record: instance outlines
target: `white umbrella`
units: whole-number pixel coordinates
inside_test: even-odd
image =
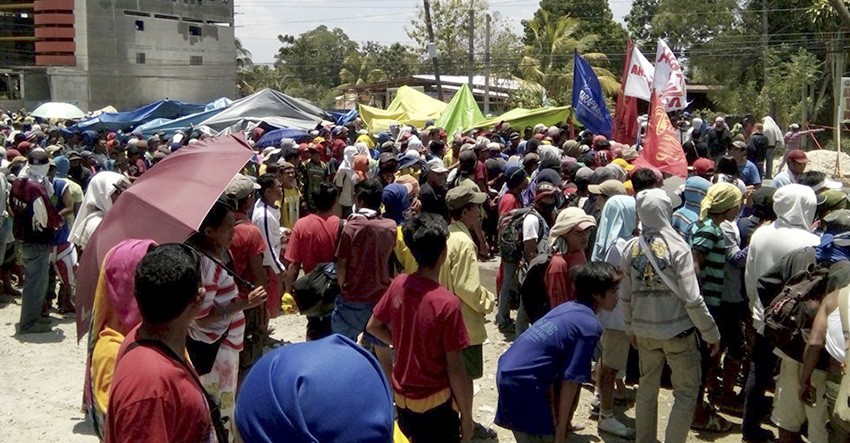
[[[56,102],[50,102],[41,105],[30,114],[33,116],[48,119],[54,118],[61,119],[80,119],[85,117],[85,113],[78,108],[78,107],[68,103]]]

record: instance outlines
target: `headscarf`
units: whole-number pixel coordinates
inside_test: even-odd
[[[102,417],[106,412],[114,367],[121,339],[142,321],[135,296],[135,272],[138,264],[151,248],[157,245],[153,240],[123,240],[108,252],[101,267],[93,304],[91,328],[89,332],[88,363],[86,368],[85,391],[86,402],[94,416]],[[100,341],[101,336],[109,339]]]
[[[369,149],[370,149],[368,145],[358,140],[354,145],[357,151],[356,152],[357,155],[363,155],[368,157],[370,156]]]
[[[356,144],[358,143],[362,143],[367,149],[371,149],[375,146],[375,142],[372,139],[368,134],[361,134],[356,140]]]
[[[596,237],[591,256],[591,261],[604,261],[608,251],[613,244],[620,238],[626,239],[632,237],[634,231],[636,226],[636,203],[634,197],[622,195],[616,195],[611,197],[605,202],[600,219],[599,226],[596,232]]]
[[[591,216],[586,214],[581,208],[573,207],[568,207],[561,211],[558,215],[555,223],[550,230],[550,246],[554,246],[558,242],[560,238],[564,236],[581,223],[588,222],[596,226],[596,220]]]
[[[125,180],[124,175],[114,172],[105,171],[97,174],[92,177],[89,184],[80,209],[70,233],[69,241],[84,248],[89,239],[85,233],[87,225],[91,222],[97,220],[98,223],[106,214],[112,206],[111,196],[116,190],[115,185]]]
[[[777,228],[796,228],[810,231],[816,210],[816,196],[813,190],[807,186],[796,184],[790,184],[780,188],[774,193],[773,200],[773,208],[777,216],[776,225]]]
[[[540,157],[540,169],[544,169],[546,167],[559,167],[560,163],[560,156],[561,158],[560,150],[552,146],[542,146],[538,149],[538,153]]]
[[[685,207],[690,209],[697,213],[701,210],[701,204],[710,186],[712,186],[710,181],[702,177],[696,176],[692,176],[687,178],[684,184],[683,198]]]
[[[737,186],[729,183],[722,182],[714,184],[708,188],[705,198],[701,201],[700,218],[705,218],[711,213],[722,213],[740,205],[742,198],[742,194]]]
[[[54,158],[54,163],[56,167],[56,176],[59,178],[66,178],[70,169],[70,162],[67,157],[61,155]]]
[[[352,169],[353,169],[359,182],[368,179],[369,163],[369,156],[361,155],[357,154],[354,158]]]
[[[384,207],[384,217],[394,220],[399,225],[405,221],[405,211],[409,208],[410,204],[408,197],[409,191],[407,186],[399,183],[392,183],[383,188],[382,199]]]
[[[284,441],[301,442],[333,442],[388,443],[393,439],[393,402],[390,388],[377,360],[360,346],[343,336],[335,334],[323,339],[289,345],[270,351],[256,363],[246,377],[236,403],[235,424],[243,441],[260,443]]]
[[[668,195],[664,190],[657,188],[651,188],[638,193],[636,197],[636,207],[644,234],[650,235],[654,234],[659,235],[672,247],[676,246],[681,250],[690,250],[689,246],[673,228],[670,221],[672,212],[672,203]]]
[[[763,134],[767,137],[769,146],[777,147],[784,144],[784,138],[783,134],[781,130],[772,117],[766,115],[763,119]]]
[[[344,172],[348,177],[350,181],[355,176],[355,172],[353,168],[354,159],[357,154],[357,148],[353,146],[349,146],[344,149],[343,154],[343,159],[340,165],[338,170]]]

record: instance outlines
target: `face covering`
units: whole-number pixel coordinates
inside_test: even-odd
[[[30,176],[39,180],[43,179],[47,175],[49,168],[49,164],[39,165],[35,165],[29,164],[28,168]]]

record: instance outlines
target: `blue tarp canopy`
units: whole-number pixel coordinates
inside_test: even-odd
[[[145,123],[135,128],[141,131],[144,137],[149,137],[159,132],[165,133],[165,137],[171,137],[179,130],[186,132],[196,126],[200,123],[215,116],[226,109],[233,102],[225,98],[221,98],[207,105],[205,111],[193,114],[176,119],[172,119],[158,118]]]
[[[309,133],[303,130],[291,128],[282,128],[266,132],[254,146],[256,147],[263,148],[270,146],[278,146],[283,139],[288,138],[294,139],[297,144],[310,137]]]
[[[333,118],[336,125],[341,126],[346,124],[354,120],[359,116],[359,112],[355,109],[350,110],[331,110],[326,112]]]
[[[140,124],[158,118],[175,119],[205,111],[207,104],[191,104],[178,101],[162,100],[131,111],[111,113],[104,113],[80,122],[68,129],[73,132],[80,132],[88,130],[101,131],[115,131],[132,128]]]

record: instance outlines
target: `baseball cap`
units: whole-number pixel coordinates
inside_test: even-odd
[[[826,225],[827,232],[833,233],[850,231],[850,210],[846,209],[840,209],[831,212],[824,217],[823,220]]]
[[[513,165],[508,167],[505,172],[505,176],[506,182],[508,187],[511,188],[515,187],[527,179],[526,173],[522,167],[518,165]]]
[[[49,164],[49,158],[47,153],[43,148],[37,148],[30,151],[28,155],[28,160],[29,164],[36,165],[44,165]]]
[[[448,170],[443,163],[443,161],[438,158],[434,158],[425,163],[429,171],[437,173],[444,173],[448,172]]]
[[[76,160],[80,160],[83,158],[81,154],[79,152],[75,151],[71,151],[67,156],[68,160],[71,161]]]
[[[693,168],[694,174],[700,176],[704,176],[714,174],[715,170],[715,166],[714,162],[710,159],[706,158],[698,158],[693,164]]]
[[[453,210],[461,208],[470,203],[481,204],[485,202],[488,196],[482,192],[480,192],[469,186],[458,186],[448,191],[445,198],[449,210]]]
[[[238,173],[228,184],[225,190],[225,195],[233,195],[237,200],[241,200],[247,197],[255,190],[261,189],[259,185],[246,176]]]
[[[588,191],[594,194],[600,194],[609,197],[616,195],[626,195],[626,190],[622,182],[615,179],[609,179],[597,185],[588,185]]]
[[[627,172],[633,170],[635,167],[635,165],[629,163],[625,159],[621,158],[615,158],[612,162],[612,164],[614,164],[622,168]]]
[[[537,184],[535,194],[535,198],[544,197],[548,195],[556,195],[559,191],[555,185],[548,182],[542,182]]]
[[[379,165],[382,166],[392,162],[398,162],[398,160],[392,153],[388,152],[385,152],[380,154],[379,159]]]
[[[797,149],[799,150],[793,150],[788,153],[788,160],[789,162],[793,161],[797,163],[808,163],[809,159],[804,151]]]

